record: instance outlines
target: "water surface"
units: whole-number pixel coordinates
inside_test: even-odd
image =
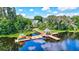
[[[63,32],[63,33],[59,33],[59,34],[53,35],[58,37],[61,38],[60,41],[56,41],[52,39],[47,39],[45,40],[45,44],[44,43],[42,47],[43,49],[41,49],[41,47],[40,48],[38,48],[38,51],[39,51],[39,49],[41,49],[40,51],[79,51],[79,32],[73,33],[73,32],[71,32],[69,33],[69,32]],[[18,50],[20,47],[14,41],[16,38],[9,38],[10,37],[0,38],[0,51],[18,51]],[[37,44],[38,46],[40,46]],[[41,42],[41,41],[40,42]],[[27,42],[26,42],[27,43]],[[36,50],[35,51],[36,51]]]

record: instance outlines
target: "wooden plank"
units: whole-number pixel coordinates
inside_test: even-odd
[[[46,36],[56,40],[60,40],[60,38],[50,35],[44,35]]]

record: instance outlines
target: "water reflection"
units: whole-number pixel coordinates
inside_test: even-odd
[[[79,33],[77,32],[77,33],[73,33],[73,32],[72,33],[67,33],[68,32],[60,33],[54,36],[60,37],[61,39],[60,41],[54,41],[50,39],[50,40],[48,39],[48,40],[46,40],[45,44],[42,45],[42,47],[44,51],[79,51]],[[19,46],[17,44],[15,44],[14,39],[16,39],[16,38],[9,38],[8,36],[7,38],[0,38],[0,51],[15,51],[18,50]],[[39,42],[41,42],[40,40]],[[27,45],[27,42],[26,42]],[[36,42],[36,41],[35,42]],[[37,41],[38,42],[38,41]],[[42,44],[42,43],[41,44]],[[39,46],[39,45],[38,45]],[[38,50],[39,50],[39,49]]]
[[[64,41],[58,42],[48,42],[46,43],[47,47],[47,49],[45,50],[50,51],[79,51],[79,40],[75,39],[65,39]]]
[[[14,43],[16,42],[14,42],[16,38],[12,37],[14,38],[5,37],[1,37],[3,38],[0,38],[0,51],[14,51],[18,50],[18,48],[17,44]]]
[[[65,39],[65,40],[57,42],[47,42],[39,43],[41,42],[40,39],[38,43],[37,40],[34,40],[33,42],[33,40],[25,42],[25,44],[18,50],[23,51],[79,51],[79,40],[75,39]],[[34,46],[35,48],[33,50],[29,50],[29,47],[31,47]],[[43,40],[42,39],[42,41],[43,41]]]

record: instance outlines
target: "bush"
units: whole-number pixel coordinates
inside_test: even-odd
[[[15,33],[16,31],[16,29],[13,23],[8,19],[2,19],[0,23],[0,34],[4,34]]]

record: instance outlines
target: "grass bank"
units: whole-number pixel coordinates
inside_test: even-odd
[[[28,35],[33,33],[35,32],[29,31],[25,32],[12,34],[0,35],[0,39],[2,37],[10,37],[8,38],[16,37],[16,38],[20,35],[18,34],[23,34]]]
[[[16,37],[16,38],[20,35],[18,34],[22,34],[22,33],[26,35],[28,35],[33,33],[35,32],[29,31],[25,32],[12,34],[2,35],[0,35],[0,39],[2,37],[10,37],[8,38]],[[52,33],[56,33],[69,32],[79,32],[79,30],[73,31],[75,30],[51,30]],[[41,31],[43,31],[42,29]]]

